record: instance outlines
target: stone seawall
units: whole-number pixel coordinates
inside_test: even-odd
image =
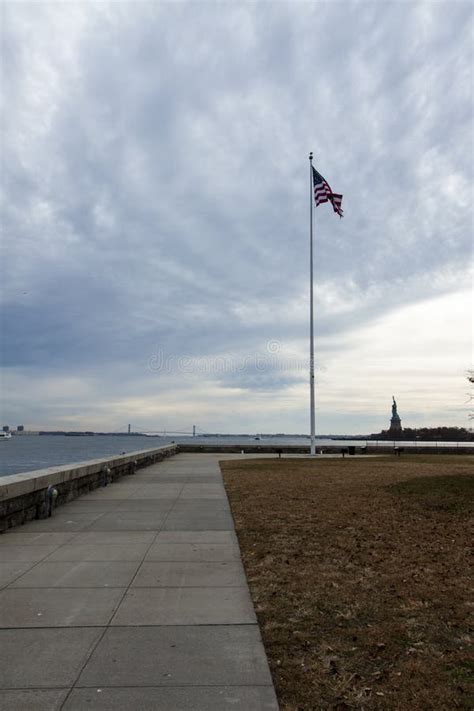
[[[316,453],[331,454],[345,453],[360,454],[397,454],[401,451],[406,454],[474,454],[474,445],[466,444],[458,447],[452,446],[407,446],[402,442],[398,442],[395,446],[391,443],[375,445],[368,442],[366,446],[365,440],[356,445],[319,445],[316,440]],[[178,451],[185,453],[225,453],[230,454],[234,453],[255,454],[310,454],[309,445],[292,445],[244,444],[240,445],[236,444],[228,445],[196,444],[178,444]]]
[[[275,454],[281,453],[294,454],[309,454],[309,447],[305,446],[291,445],[283,446],[244,444],[221,445],[209,444],[184,444],[180,443],[177,450],[181,453],[211,453],[234,454],[248,453]]]
[[[177,445],[167,445],[162,447],[128,453],[111,458],[109,457],[2,477],[0,481],[0,532],[33,519],[45,518],[51,515],[52,506],[56,507],[101,486],[105,486],[126,475],[132,475],[139,469],[153,464],[177,453]]]

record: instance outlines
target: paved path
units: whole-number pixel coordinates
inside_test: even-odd
[[[0,709],[7,711],[99,710],[112,711],[277,711],[278,707],[242,565],[231,514],[218,464],[223,455],[181,454],[58,508],[51,519],[31,522],[0,537]]]

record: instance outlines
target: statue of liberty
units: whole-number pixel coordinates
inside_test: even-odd
[[[392,417],[391,417],[389,433],[393,435],[401,434],[402,429],[401,424],[401,420],[398,414],[397,409],[397,404],[394,396],[392,396],[393,403],[392,404]]]

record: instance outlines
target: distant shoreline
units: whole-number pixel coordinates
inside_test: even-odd
[[[297,440],[311,440],[308,434],[262,433],[251,434],[247,433],[230,434],[226,433],[200,433],[195,435],[182,433],[114,432],[110,432],[46,430],[32,431],[20,431],[12,430],[11,434],[16,437],[35,436],[95,437],[144,437],[170,440],[170,438],[191,440],[228,439],[278,440],[291,438]],[[379,433],[363,434],[322,434],[314,436],[316,440],[347,441],[364,441],[437,442],[474,442],[474,433],[459,427],[438,427],[434,428],[403,429],[401,433],[393,434],[388,430]]]

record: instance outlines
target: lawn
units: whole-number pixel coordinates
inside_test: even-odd
[[[318,709],[384,709],[410,711],[474,708],[469,672],[473,670],[468,621],[473,596],[468,547],[472,540],[473,456],[408,455],[404,458],[284,459],[246,459],[221,462],[249,584],[282,711],[314,711]]]

